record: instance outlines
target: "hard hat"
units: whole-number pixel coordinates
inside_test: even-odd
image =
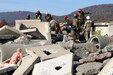
[[[87,16],[86,19],[89,20],[90,18],[90,16]]]
[[[37,12],[38,13],[40,13],[39,9]]]
[[[56,20],[54,23],[55,24],[57,24]]]
[[[44,14],[48,14],[48,12],[47,12]]]
[[[64,19],[68,18],[66,17],[68,16],[64,16]]]
[[[79,13],[81,10],[81,8],[79,8],[78,11]]]
[[[45,15],[48,16],[48,13],[46,11]]]

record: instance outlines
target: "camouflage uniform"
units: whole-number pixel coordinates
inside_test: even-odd
[[[56,34],[61,33],[61,31],[59,23],[57,23],[56,22],[55,27]]]
[[[79,27],[83,26],[81,27],[83,27],[85,20],[85,16],[83,11],[77,13],[78,17]]]
[[[89,20],[87,20],[84,25],[84,29],[83,27],[85,39],[87,41],[90,37],[91,28],[93,25],[94,24],[93,21]]]
[[[36,19],[40,20],[41,22],[42,20],[42,14],[40,13],[36,13],[35,15]]]
[[[78,17],[78,25],[79,35],[79,39],[80,41],[84,41],[84,35],[82,34],[84,25],[85,20],[85,16],[83,11],[81,10],[77,13]]]
[[[28,14],[26,18],[28,20],[30,20],[30,14]]]
[[[74,39],[79,39],[79,35],[78,24],[78,20],[79,19],[75,18],[73,20],[73,26],[71,32],[72,35]]]
[[[49,14],[48,13],[45,17],[45,19],[48,23],[49,22],[52,20],[52,16]]]
[[[69,34],[71,32],[72,24],[72,23],[69,19],[68,17],[66,20],[65,18],[66,24],[66,30]]]

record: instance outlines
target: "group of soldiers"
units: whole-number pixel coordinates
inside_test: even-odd
[[[67,36],[71,36],[75,42],[85,42],[90,38],[90,34],[94,25],[94,23],[90,18],[90,16],[87,16],[86,18],[84,11],[83,10],[79,8],[77,12],[72,16],[75,18],[71,19],[66,16],[64,16],[64,21],[65,21],[62,25],[58,22],[54,20],[53,19],[52,15],[46,12],[45,15],[45,20],[50,23],[50,27],[51,31],[55,31],[55,34],[62,34]],[[40,11],[38,10],[35,14],[35,18],[41,21],[42,21],[42,15]],[[28,14],[26,19],[30,19],[30,14],[29,16]]]

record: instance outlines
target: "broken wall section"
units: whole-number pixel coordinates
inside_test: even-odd
[[[38,31],[38,34],[42,34],[45,38],[46,40],[51,41],[50,30],[49,26],[51,25],[47,22],[41,22],[38,20],[17,20],[15,21],[16,25],[16,29],[20,31],[21,32],[25,33],[29,33],[32,35],[38,35],[35,33],[30,33],[32,32]]]

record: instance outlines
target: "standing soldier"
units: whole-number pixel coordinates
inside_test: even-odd
[[[42,21],[42,15],[39,10],[38,10],[35,15],[36,19],[37,19],[41,21]]]
[[[77,13],[78,17],[79,26],[83,27],[85,20],[85,16],[83,10],[79,8]]]
[[[79,8],[77,13],[78,17],[78,25],[80,36],[79,34],[79,39],[80,41],[84,41],[85,37],[84,39],[84,34],[82,33],[83,31],[83,29],[85,21],[85,16],[83,11],[81,11],[83,10]]]
[[[52,18],[51,14],[50,14],[46,12],[45,17],[45,19],[48,23],[49,22],[53,19]]]
[[[75,42],[79,42],[79,34],[80,36],[78,25],[78,15],[76,13],[74,14],[73,25],[71,33],[73,36]]]
[[[88,16],[86,17],[87,21],[86,19],[85,24],[83,28],[85,38],[86,42],[90,37],[90,34],[92,30],[91,30],[94,24],[94,22],[90,20],[90,16]]]
[[[26,19],[29,20],[30,20],[30,14],[27,14],[27,15]]]

